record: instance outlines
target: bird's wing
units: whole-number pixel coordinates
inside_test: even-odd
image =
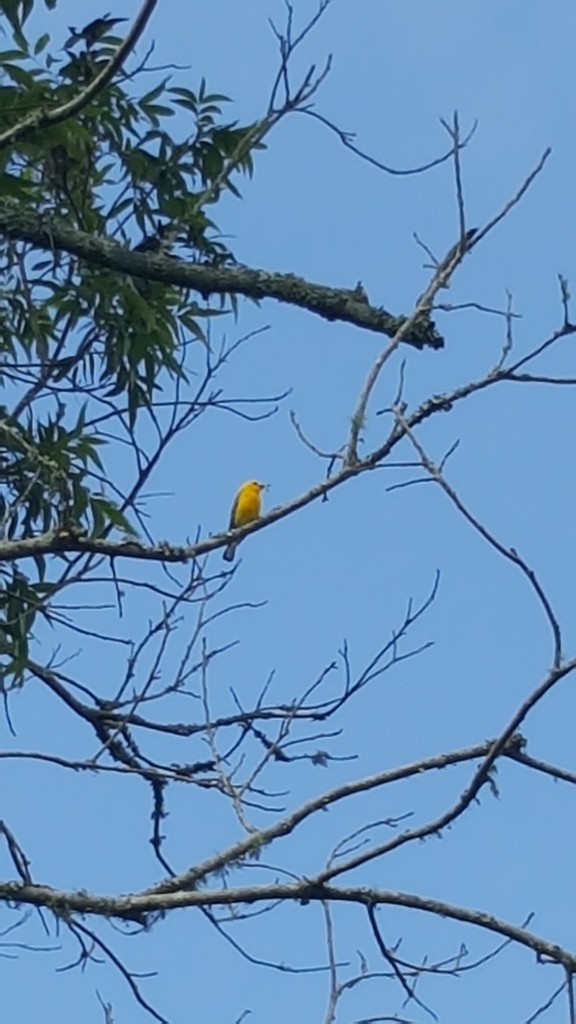
[[[239,501],[239,495],[237,494],[234,500],[233,506],[232,507],[230,516],[229,529],[233,529],[236,525],[235,518],[236,520],[236,514]]]

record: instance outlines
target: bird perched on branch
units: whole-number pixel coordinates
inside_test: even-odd
[[[231,511],[229,529],[241,527],[259,518],[261,511],[261,493],[267,486],[255,480],[251,480],[242,484],[237,493]],[[236,549],[240,541],[232,541],[224,551],[223,558],[227,561],[233,561]]]
[[[75,46],[79,41],[85,41],[88,48],[92,46],[103,38],[111,33],[115,26],[128,20],[127,18],[113,18],[108,14],[94,20],[81,29],[77,29],[69,26],[70,37],[65,44],[65,49],[69,50]]]

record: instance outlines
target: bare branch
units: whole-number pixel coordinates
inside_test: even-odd
[[[95,266],[146,280],[167,283],[193,289],[205,297],[211,294],[239,294],[254,299],[268,298],[299,307],[331,321],[343,321],[365,329],[393,337],[405,322],[405,317],[395,317],[382,308],[373,306],[359,298],[355,290],[331,288],[309,282],[295,275],[278,273],[244,267],[225,267],[185,262],[162,254],[136,252],[107,239],[100,238],[68,227],[54,218],[47,219],[19,208],[8,200],[0,201],[0,233],[30,243],[39,249],[52,252],[56,249],[76,256]],[[409,331],[404,331],[402,337],[404,342],[418,348],[426,347],[441,348],[444,342],[431,321],[412,323]]]
[[[402,412],[398,410],[397,419],[402,430],[408,438],[420,457],[423,467],[430,476],[442,489],[463,516],[474,528],[498,553],[518,567],[532,587],[543,609],[553,634],[554,647],[553,664],[558,669],[562,662],[562,637],[559,623],[548,598],[534,572],[514,548],[505,546],[468,510],[453,487],[449,484],[443,475],[441,468],[437,467],[428,456],[405,419]]]
[[[488,913],[412,893],[364,887],[340,887],[325,885],[314,879],[305,879],[295,883],[223,888],[218,890],[200,889],[186,889],[157,893],[150,891],[128,896],[114,897],[96,895],[85,892],[67,892],[40,885],[33,886],[10,882],[0,883],[0,899],[17,901],[35,906],[45,906],[53,911],[113,917],[129,921],[142,922],[147,914],[190,907],[209,907],[259,903],[271,900],[289,901],[306,904],[325,901],[353,903],[363,907],[382,905],[401,907],[472,925],[510,939],[549,961],[562,966],[572,973],[576,972],[576,954],[536,934]]]
[[[354,141],[354,133],[341,129],[325,116],[310,108],[299,111],[313,118],[321,123],[337,136],[342,145],[362,160],[379,170],[391,176],[410,176],[424,173],[450,160],[453,156],[453,147],[438,157],[417,166],[408,168],[396,168],[377,159],[359,147]],[[466,137],[458,143],[462,150],[470,141],[476,130],[477,123],[475,122]]]
[[[515,194],[503,207],[500,212],[493,217],[483,228],[478,231],[472,244],[471,248],[475,247],[500,221],[504,219],[507,215],[521,200],[535,179],[539,176],[552,152],[551,148],[548,147],[534,168],[529,174]]]

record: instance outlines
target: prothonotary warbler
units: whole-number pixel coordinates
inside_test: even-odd
[[[261,511],[261,493],[267,486],[255,480],[250,480],[241,485],[237,493],[231,511],[229,529],[233,529],[247,524],[259,518]],[[233,561],[236,549],[240,541],[232,541],[225,549],[223,555],[224,560]]]

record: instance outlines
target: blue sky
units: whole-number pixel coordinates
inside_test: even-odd
[[[342,781],[493,737],[547,670],[552,656],[548,626],[524,578],[483,543],[431,483],[387,493],[387,485],[403,478],[395,469],[383,469],[347,483],[330,497],[258,533],[243,544],[241,565],[223,603],[266,602],[222,617],[207,633],[212,644],[240,641],[215,664],[210,684],[215,709],[231,709],[231,685],[248,705],[273,670],[272,699],[286,704],[334,658],[346,639],[354,671],[360,671],[401,622],[409,599],[423,601],[441,571],[438,598],[409,635],[408,649],[433,640],[434,647],[383,676],[348,707],[330,750],[357,758],[319,767],[277,764],[266,779],[286,807]],[[515,352],[527,351],[562,323],[557,274],[574,279],[574,47],[576,12],[568,0],[553,5],[497,3],[334,1],[295,63],[301,71],[333,54],[333,68],[317,98],[317,110],[357,136],[357,145],[391,166],[406,167],[428,161],[448,146],[440,121],[458,110],[463,127],[479,126],[462,159],[469,224],[480,225],[507,201],[549,145],[553,156],[524,200],[466,261],[442,301],[503,307],[509,290],[516,311]],[[440,256],[457,239],[458,219],[450,164],[413,177],[388,177],[344,150],[326,128],[296,114],[272,134],[241,199],[224,202],[217,219],[240,262],[350,288],[361,279],[373,303],[408,313],[428,279],[414,231]],[[292,389],[274,418],[253,425],[222,414],[205,418],[169,452],[151,484],[150,523],[154,536],[176,542],[223,529],[237,484],[254,476],[271,484],[265,500],[277,506],[320,480],[326,467],[297,440],[288,415],[292,408],[307,435],[322,449],[343,444],[361,385],[384,339],[268,302],[240,307],[239,321],[225,325],[229,339],[267,325],[271,327],[242,348],[220,378],[229,395],[268,396]],[[446,473],[462,498],[504,543],[515,546],[539,575],[563,624],[567,656],[574,654],[574,498],[576,406],[571,388],[501,384],[428,423],[418,436],[436,460],[459,439]],[[533,911],[532,930],[572,947],[575,891],[572,789],[504,763],[498,769],[499,800],[487,793],[440,839],[408,847],[350,877],[354,883],[401,889],[492,912],[518,925]],[[30,857],[37,881],[116,894],[153,884],[161,875],[149,845],[149,793],[134,780],[76,775],[38,762],[2,762],[2,812]],[[292,975],[249,965],[210,930],[196,912],[176,913],[148,934],[128,941],[105,926],[101,932],[134,970],[159,972],[142,986],[146,996],[174,1024],[197,1020],[233,1022],[248,1008],[252,1023],[324,1020],[327,986],[325,973]],[[186,66],[174,79],[193,89],[204,75],[210,88],[234,98],[234,115],[245,122],[263,112],[278,60],[268,18],[282,22],[283,5],[267,0],[188,5],[162,0],[148,30],[156,63]],[[38,1020],[101,1022],[95,991],[113,1005],[116,1024],[144,1019],[119,975],[109,966],[55,974],[75,953],[65,949],[0,960],[3,1005],[12,1024]],[[417,989],[445,1024],[523,1022],[562,981],[555,968],[537,964],[527,950],[511,950],[463,979],[433,979]],[[321,868],[335,842],[368,821],[414,812],[413,822],[428,820],[456,798],[472,772],[467,766],[392,787],[346,804],[271,851],[271,863],[308,875]],[[442,352],[406,350],[406,400],[411,404],[483,374],[497,361],[505,333],[502,319],[467,310],[437,316],[448,343]],[[238,823],[210,795],[174,786],[169,792],[166,855],[177,871],[239,837]],[[289,907],[238,927],[234,935],[256,956],[296,966],[325,965],[324,929],[318,908]],[[32,683],[11,702],[18,740],[3,735],[3,749],[40,750],[89,757],[92,740]],[[463,942],[478,957],[496,944],[483,934],[411,912],[387,909],[379,915],[386,939],[412,958],[452,956]],[[525,728],[531,754],[574,769],[574,694],[568,679],[532,715]],[[367,982],[342,1000],[338,1022],[395,1014],[425,1021],[418,1007],[405,1008],[394,980]],[[384,969],[361,911],[345,906],[335,912],[338,957],[357,968],[356,951],[361,949],[373,971]],[[118,646],[101,655],[88,641],[76,659],[88,684],[115,685]],[[97,4],[62,1],[54,14],[36,21],[56,37],[104,12]],[[379,381],[365,431],[365,450],[377,444],[387,428],[374,411],[389,404],[398,386],[398,358]],[[573,341],[568,337],[538,366],[544,372],[574,375]],[[120,628],[104,610],[98,624],[133,636],[150,612],[136,595]],[[159,745],[158,756],[183,759],[203,756],[201,747]],[[552,1024],[568,1019],[564,1001],[541,1018]],[[56,946],[33,922],[28,941]],[[306,20],[314,5],[299,0],[296,17]],[[137,8],[123,3],[113,13],[132,17]],[[65,639],[69,653],[81,650],[77,637]],[[263,877],[254,867],[240,881]]]

